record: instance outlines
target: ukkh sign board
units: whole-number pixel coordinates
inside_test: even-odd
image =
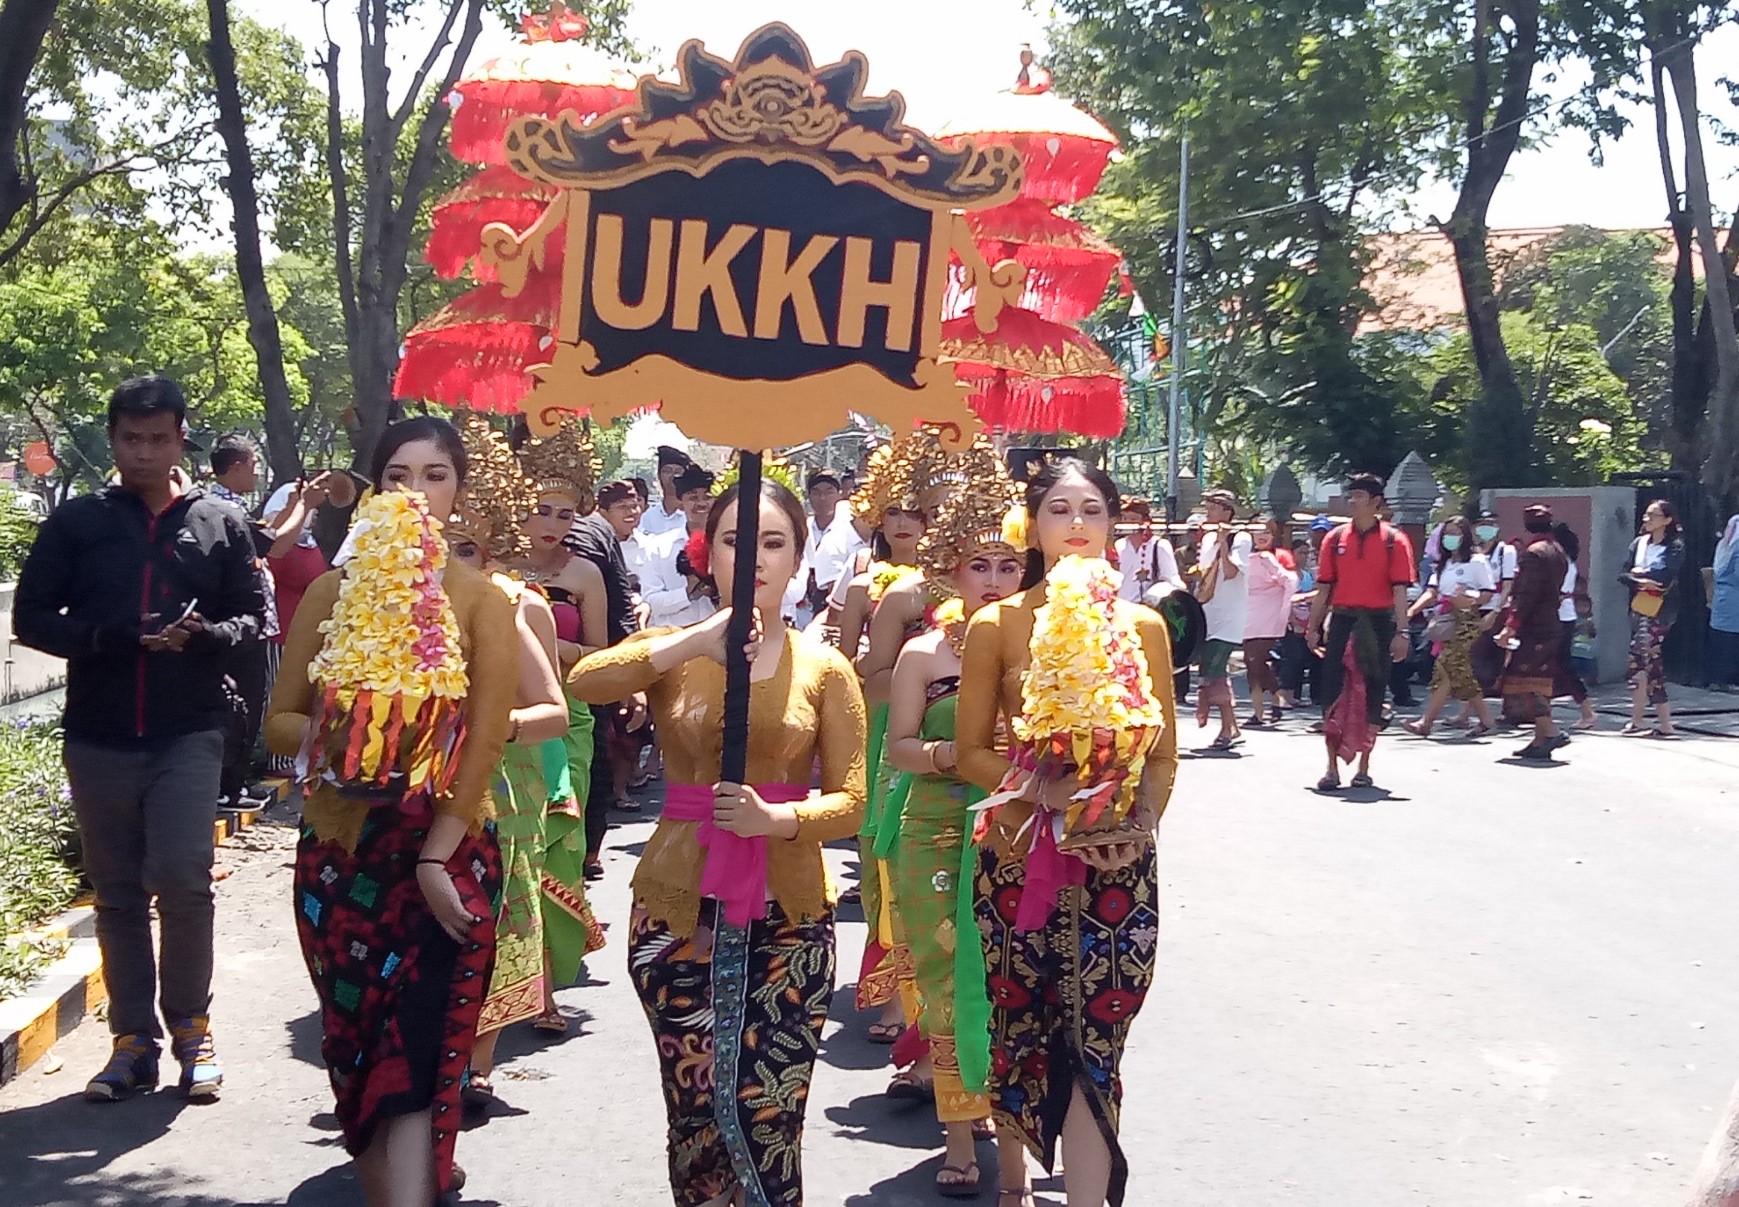
[[[848,409],[872,415],[901,430],[922,419],[970,431],[976,423],[951,370],[938,356],[950,253],[982,268],[958,211],[999,205],[1019,194],[1019,154],[1002,147],[950,149],[903,125],[900,96],[864,97],[867,64],[859,53],[817,69],[802,41],[784,25],[770,25],[750,36],[731,62],[690,41],[679,54],[679,83],[642,79],[636,105],[582,124],[571,114],[522,118],[508,135],[509,162],[520,175],[561,190],[538,223],[524,234],[499,226],[485,231],[485,254],[511,292],[562,243],[561,309],[550,363],[533,369],[538,384],[524,407],[535,429],[549,429],[563,410],[586,410],[602,422],[651,405],[698,439],[752,449],[817,439],[845,423]]]

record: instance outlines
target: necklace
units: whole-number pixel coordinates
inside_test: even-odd
[[[957,657],[963,658],[964,646],[967,624],[965,619],[953,622],[945,623],[940,627],[946,641]]]

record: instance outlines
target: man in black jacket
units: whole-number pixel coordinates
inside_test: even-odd
[[[108,1102],[157,1085],[160,1026],[152,999],[160,978],[159,1004],[181,1069],[180,1087],[193,1097],[215,1096],[223,1081],[209,1029],[213,931],[213,831],[229,706],[222,681],[238,649],[260,637],[264,604],[250,534],[234,510],[198,489],[184,489],[173,475],[185,449],[185,397],[175,381],[150,375],[124,382],[109,400],[108,427],[120,484],[66,503],[42,524],[20,578],[13,609],[17,641],[68,661],[64,756],[89,877],[97,895],[97,926],[110,999],[109,1022],[115,1041],[111,1061],[86,1087],[87,1099]],[[161,960],[155,960],[149,928],[153,897],[161,924]]]

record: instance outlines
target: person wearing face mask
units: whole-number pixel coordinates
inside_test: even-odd
[[[991,1108],[983,1092],[989,1058],[985,975],[972,904],[973,864],[967,857],[971,815],[966,806],[984,795],[960,779],[954,727],[965,635],[971,616],[1016,591],[1025,569],[1024,552],[1008,544],[1002,521],[1017,501],[1016,488],[993,449],[980,446],[960,455],[949,471],[963,476],[966,484],[945,503],[919,549],[927,579],[950,596],[936,608],[936,626],[906,643],[899,653],[889,691],[885,759],[895,774],[885,805],[875,853],[888,861],[903,930],[910,947],[919,1006],[915,1025],[929,1051],[895,1085],[923,1091],[944,1129],[947,1153],[935,1187],[945,1197],[975,1197],[981,1176],[974,1156],[974,1133],[987,1128]],[[960,1052],[957,1032],[969,1051]]]
[[[1501,539],[1501,528],[1496,514],[1485,510],[1475,520],[1474,533],[1480,551],[1487,560],[1495,587],[1493,595],[1480,609],[1480,631],[1470,652],[1470,663],[1486,698],[1498,696],[1498,683],[1506,658],[1506,652],[1498,646],[1495,637],[1501,621],[1509,606],[1519,562],[1519,555],[1515,546]],[[1464,704],[1458,724],[1461,728],[1471,723],[1472,707]],[[1506,728],[1513,724],[1508,718],[1500,718],[1493,727]]]
[[[1117,598],[1118,574],[1103,559],[1121,504],[1116,484],[1102,471],[1072,458],[1050,462],[1030,480],[1011,542],[1028,546],[1022,593],[982,607],[969,624],[955,731],[961,778],[992,794],[979,832],[975,904],[992,997],[989,1089],[999,1145],[999,1207],[1032,1207],[1025,1152],[1051,1167],[1060,1139],[1067,1199],[1077,1205],[1124,1203],[1129,1165],[1117,1140],[1121,1095],[1119,1068],[1131,1025],[1154,979],[1158,921],[1154,831],[1171,795],[1178,759],[1169,627],[1155,611]],[[1102,691],[1097,655],[1119,668],[1112,693]],[[1089,794],[1094,803],[1071,815],[1077,792]],[[1012,734],[1005,747],[997,741],[999,716]],[[1074,751],[1082,741],[1089,747],[1079,766]]]
[[[417,417],[388,426],[377,445],[373,467],[382,498],[364,503],[336,569],[312,583],[292,623],[265,727],[271,749],[308,758],[302,833],[293,874],[298,935],[321,1006],[322,1050],[336,1100],[336,1113],[370,1207],[429,1203],[464,1181],[453,1162],[461,1081],[470,1058],[494,954],[502,871],[489,786],[511,739],[522,654],[513,606],[484,574],[447,558],[432,519],[451,515],[469,466],[460,434],[443,418]],[[400,745],[370,752],[360,700],[379,673],[427,691],[426,703],[399,727]],[[417,578],[408,584],[382,573],[407,522],[425,554]],[[376,621],[389,604],[415,621],[381,628]],[[410,509],[392,507],[394,491],[412,494]],[[345,753],[354,744],[364,755],[355,767]]]
[[[1479,727],[1467,736],[1476,739],[1491,730],[1491,717],[1470,661],[1470,652],[1479,632],[1479,610],[1496,591],[1488,560],[1477,549],[1472,528],[1464,516],[1455,516],[1446,522],[1438,538],[1439,555],[1425,590],[1409,611],[1409,619],[1423,615],[1452,618],[1453,627],[1447,639],[1443,640],[1434,667],[1431,693],[1424,712],[1417,720],[1403,722],[1404,728],[1420,737],[1429,737],[1435,720],[1450,699],[1467,702],[1480,717]]]
[[[745,567],[755,574],[756,613],[749,642],[750,688],[747,784],[720,782],[729,606],[689,628],[648,630],[581,660],[568,679],[575,696],[600,703],[645,691],[665,741],[668,801],[635,871],[628,943],[630,973],[654,1033],[666,1099],[670,1185],[678,1207],[740,1203],[792,1205],[802,1202],[801,1138],[808,1087],[834,987],[834,913],[820,845],[856,834],[864,807],[866,711],[856,674],[839,650],[801,637],[780,616],[784,593],[800,565],[808,521],[794,494],[766,478],[759,496],[743,500],[735,483],[721,492],[707,518],[704,572],[716,578],[722,600],[732,599],[738,505],[759,507],[759,545]],[[819,769],[820,791],[808,787]]]

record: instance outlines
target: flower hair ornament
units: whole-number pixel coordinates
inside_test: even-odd
[[[369,495],[360,505],[346,548],[343,576],[332,615],[320,625],[324,643],[307,669],[317,693],[307,735],[297,763],[300,782],[311,788],[327,785],[401,790],[407,799],[424,791],[440,796],[449,793],[463,739],[463,703],[470,685],[461,652],[459,626],[441,581],[448,558],[441,523],[430,515],[424,497],[414,492],[390,491]]]

